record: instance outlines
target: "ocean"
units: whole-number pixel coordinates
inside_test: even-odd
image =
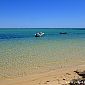
[[[40,73],[52,70],[59,68],[67,67],[75,65],[81,65],[85,64],[85,29],[83,28],[0,28],[0,78],[11,78],[27,76],[28,75]],[[38,32],[44,32],[45,34],[41,37],[35,37],[35,35],[34,34]],[[60,34],[60,32],[67,32],[67,34]]]

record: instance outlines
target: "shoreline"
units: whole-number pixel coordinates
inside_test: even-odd
[[[81,65],[75,66],[65,67],[67,68],[62,67],[64,68],[58,68],[58,69],[47,72],[37,74],[31,75],[30,75],[23,77],[11,79],[6,79],[0,80],[0,85],[60,85],[69,83],[70,81],[71,80],[75,78],[79,78],[79,76],[73,71],[78,70],[85,70],[85,64]]]

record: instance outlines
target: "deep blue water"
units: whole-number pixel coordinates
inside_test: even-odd
[[[72,38],[70,39],[77,38],[85,38],[85,29],[83,28],[66,28],[68,29],[64,28],[20,28],[22,29],[18,28],[1,28],[0,31],[0,39],[9,39],[24,38],[29,38],[27,39],[32,38],[34,38],[34,34],[38,32],[43,32],[46,34],[42,37],[45,39],[45,38],[48,39],[54,39],[55,37],[55,39],[59,38],[63,39],[67,39],[70,38],[68,39]],[[64,35],[58,34],[61,32],[67,32],[67,34],[62,34]]]

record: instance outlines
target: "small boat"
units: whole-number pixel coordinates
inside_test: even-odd
[[[60,32],[60,34],[67,34],[67,32]]]
[[[39,32],[35,34],[35,37],[40,37],[44,35],[44,33],[43,32]]]

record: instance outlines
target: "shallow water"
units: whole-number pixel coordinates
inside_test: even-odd
[[[31,74],[36,73],[44,72],[47,71],[63,67],[75,65],[85,64],[85,29],[78,29],[80,28],[72,29],[57,29],[51,28],[47,29],[43,28],[22,29],[15,29],[17,28],[12,29],[4,28],[5,29],[0,29],[0,78],[9,78],[20,77]],[[45,33],[46,34],[42,37],[34,37],[34,35],[36,32],[40,32],[41,31]],[[63,35],[65,34],[60,35],[59,32],[67,32],[67,34]]]

